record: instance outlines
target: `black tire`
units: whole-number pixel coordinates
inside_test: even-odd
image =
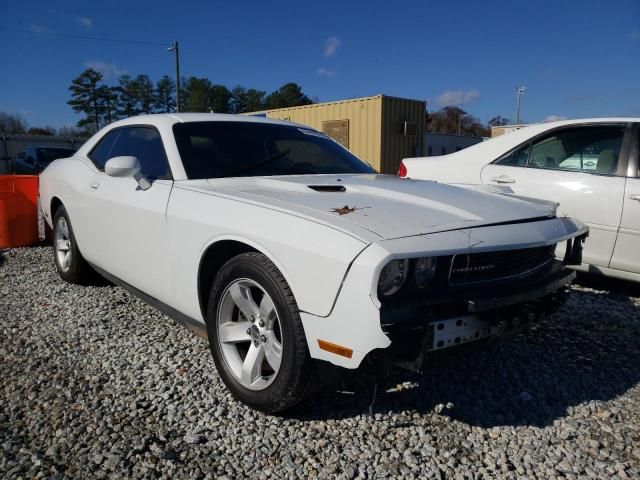
[[[59,275],[62,279],[70,283],[84,285],[93,283],[97,275],[85,260],[80,252],[67,211],[64,206],[59,206],[55,213],[53,221],[53,244],[54,262]],[[62,229],[61,220],[66,223],[68,234],[70,260],[66,266],[61,263],[58,253],[56,240],[58,231]]]
[[[289,409],[307,397],[315,387],[316,367],[314,362],[310,357],[306,339],[295,299],[288,284],[276,266],[263,254],[256,252],[242,253],[226,262],[216,275],[210,293],[207,311],[207,328],[210,347],[216,367],[224,383],[236,398],[255,409],[268,413],[280,412]],[[228,286],[240,279],[248,279],[258,284],[271,297],[279,319],[282,342],[282,358],[280,367],[273,380],[267,387],[261,390],[251,390],[242,385],[232,372],[222,352],[218,335],[218,321],[217,317],[220,303]]]

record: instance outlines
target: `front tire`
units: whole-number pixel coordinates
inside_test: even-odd
[[[54,259],[57,271],[62,279],[70,283],[85,285],[90,283],[94,276],[94,272],[82,256],[79,250],[67,211],[64,206],[60,206],[55,213],[53,223],[53,241]]]
[[[288,284],[280,272],[265,255],[255,252],[248,252],[237,256],[228,261],[218,272],[211,289],[207,312],[207,325],[210,348],[218,371],[225,384],[236,398],[253,408],[269,413],[284,411],[299,403],[311,390],[314,383],[315,365],[310,357],[296,302]]]

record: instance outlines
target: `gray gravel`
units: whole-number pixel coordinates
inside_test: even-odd
[[[282,418],[256,413],[231,398],[216,373],[206,343],[118,287],[78,287],[63,283],[55,272],[49,247],[0,251],[0,359],[0,477],[5,478],[307,478],[501,478],[639,478],[640,469],[640,294],[636,287],[611,281],[574,287],[568,305],[534,331],[436,364],[426,376],[397,375],[387,380],[397,388],[380,388],[372,405],[372,384],[347,374],[339,389],[327,390]]]

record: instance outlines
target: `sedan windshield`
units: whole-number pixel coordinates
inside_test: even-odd
[[[175,138],[185,171],[189,179],[312,174],[374,173],[374,169],[324,134],[311,129],[294,126],[252,122],[239,122],[210,121],[180,123],[173,126]]]

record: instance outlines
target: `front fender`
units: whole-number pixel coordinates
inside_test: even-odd
[[[319,223],[282,212],[177,186],[172,192],[167,213],[168,236],[171,250],[174,254],[174,292],[176,308],[194,318],[203,320],[199,307],[197,279],[201,256],[206,248],[214,242],[223,239],[231,239],[243,242],[266,255],[279,268],[292,290],[300,310],[324,317],[330,313],[350,263],[368,245],[362,241]]]
[[[245,236],[234,234],[220,234],[208,240],[202,248],[198,256],[202,261],[208,249],[220,242],[229,241],[237,242],[248,246],[266,256],[278,269],[282,274],[287,282],[290,286],[293,284],[293,280],[290,275],[285,265],[264,245],[251,238]],[[198,277],[200,276],[202,265],[199,266]],[[295,297],[295,292],[292,287],[291,287],[294,292]]]

